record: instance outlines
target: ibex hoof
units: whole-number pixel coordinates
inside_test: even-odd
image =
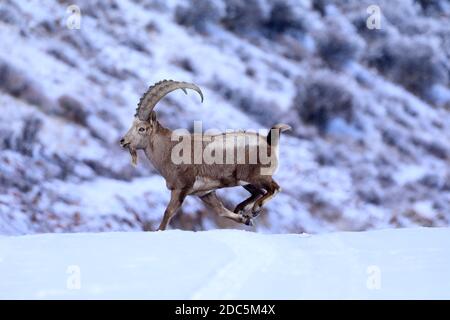
[[[248,226],[252,226],[254,225],[252,220],[251,218],[247,218],[244,220],[244,224]]]
[[[258,216],[260,213],[262,209],[262,208],[258,206],[259,207],[254,207],[252,210],[252,216],[253,218]]]
[[[240,209],[236,208],[233,212],[239,215],[245,219],[247,218],[251,218],[253,217],[250,211],[251,210]]]

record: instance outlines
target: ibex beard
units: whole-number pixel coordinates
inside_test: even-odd
[[[230,219],[236,222],[251,225],[253,220],[260,212],[262,207],[280,191],[279,185],[273,180],[272,176],[278,166],[278,149],[280,133],[291,128],[285,124],[279,124],[272,127],[267,135],[250,131],[243,132],[207,133],[203,134],[201,128],[196,130],[197,121],[194,125],[194,133],[190,134],[187,130],[179,130],[171,131],[160,124],[153,109],[156,105],[165,95],[174,90],[181,89],[186,93],[187,88],[197,91],[203,100],[203,95],[200,89],[194,84],[169,80],[164,80],[150,87],[140,100],[132,126],[120,142],[123,147],[129,150],[134,166],[137,162],[137,150],[142,150],[158,172],[165,178],[167,188],[171,191],[171,197],[158,230],[164,230],[183,202],[187,195],[197,196],[219,215]],[[250,193],[250,197],[238,204],[232,212],[226,208],[216,194],[215,189],[242,186]]]

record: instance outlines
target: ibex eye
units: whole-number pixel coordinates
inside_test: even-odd
[[[141,132],[144,132],[145,130],[146,129],[142,127],[138,129],[140,133]]]

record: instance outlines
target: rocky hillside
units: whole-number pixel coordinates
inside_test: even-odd
[[[131,166],[128,153],[120,149],[118,141],[130,125],[136,104],[148,85],[165,78],[194,82],[204,90],[205,102],[200,104],[196,96],[175,92],[162,101],[157,110],[161,122],[171,128],[191,128],[194,120],[203,120],[203,128],[265,129],[278,122],[287,122],[295,129],[281,139],[281,166],[275,177],[284,190],[266,208],[256,222],[256,230],[268,232],[320,232],[332,230],[361,230],[386,227],[429,226],[448,226],[450,221],[450,5],[448,1],[327,0],[228,0],[130,0],[22,1],[2,0],[0,7],[0,192],[0,234],[55,232],[127,230],[152,230],[159,223],[169,195],[164,182],[144,160],[135,168]],[[173,222],[173,227],[192,230],[226,227],[242,228],[216,217],[195,198],[189,198]],[[381,10],[380,30],[367,28],[368,7],[374,4]],[[220,191],[229,207],[248,195],[243,188]],[[80,29],[73,29],[73,8],[75,3],[81,11]]]

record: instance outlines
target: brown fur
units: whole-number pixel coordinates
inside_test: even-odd
[[[261,175],[261,169],[268,166],[260,163],[259,156],[256,164],[237,164],[235,156],[235,163],[227,164],[174,164],[171,158],[173,147],[180,142],[171,140],[172,131],[164,127],[156,120],[156,116],[152,109],[162,97],[157,95],[160,90],[163,96],[176,88],[199,88],[191,84],[170,81],[171,88],[164,80],[161,84],[164,90],[158,89],[158,84],[152,87],[143,97],[150,96],[155,103],[149,106],[142,105],[142,98],[139,106],[137,116],[128,132],[121,141],[122,146],[129,149],[131,155],[136,157],[136,150],[142,149],[155,168],[165,178],[167,187],[171,192],[171,199],[165,211],[164,216],[158,230],[164,230],[183,202],[187,195],[196,195],[218,214],[240,223],[251,224],[251,219],[259,214],[262,206],[281,190],[271,175]],[[240,186],[240,185],[250,192],[251,196],[236,206],[234,212],[227,209],[217,197],[214,190],[222,188]],[[262,137],[252,133],[234,133],[240,135],[253,136],[258,146],[275,153],[275,160],[278,146],[279,133],[291,128],[287,125],[281,124],[274,126],[267,137]],[[234,146],[234,155],[245,154],[248,161],[248,145]],[[213,139],[219,135],[205,136],[210,139],[202,142],[202,150],[211,143]],[[139,114],[148,114],[148,118],[139,118]],[[274,129],[278,134],[272,137]],[[228,135],[233,133],[223,133],[222,135]]]

